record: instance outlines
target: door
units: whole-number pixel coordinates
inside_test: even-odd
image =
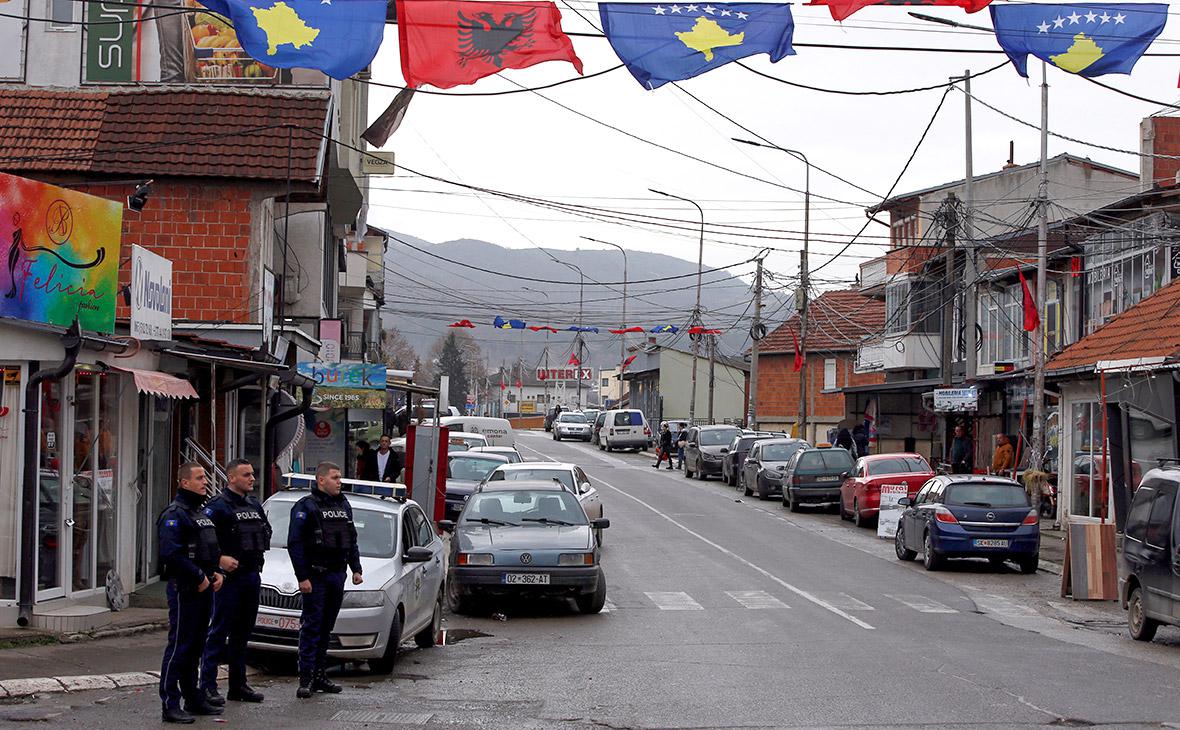
[[[695,427],[690,430],[686,446],[686,464],[692,465],[691,470],[695,472],[699,473],[701,469],[701,463],[699,447],[699,429]]]
[[[1159,483],[1157,495],[1153,501],[1146,527],[1144,541],[1145,559],[1142,577],[1144,584],[1148,611],[1162,617],[1173,616],[1177,600],[1174,582],[1173,559],[1171,546],[1172,520],[1176,505],[1177,487],[1176,483]]]
[[[1171,548],[1172,552],[1171,556],[1172,590],[1173,597],[1172,606],[1172,617],[1180,625],[1180,500],[1177,500],[1173,517]]]
[[[916,496],[913,503],[903,512],[902,520],[905,546],[909,549],[919,552],[923,549],[922,538],[925,527],[924,520],[920,508],[929,497],[935,483],[929,481],[919,492]]]
[[[420,593],[421,614],[424,622],[431,619],[434,607],[444,583],[445,575],[445,566],[442,540],[438,538],[424,514],[418,507],[410,507],[411,519],[415,527],[418,544],[431,549],[433,559],[421,564],[422,585]]]
[[[603,511],[600,494],[592,484],[587,474],[579,467],[574,468],[578,497],[588,517],[594,519],[602,517]]]
[[[761,459],[761,445],[755,444],[751,449],[742,465],[740,486],[753,485]]]
[[[420,621],[422,598],[422,564],[400,560],[400,574],[398,580],[401,598],[405,612],[403,624],[403,637],[413,629],[417,627]],[[417,529],[411,517],[411,507],[406,507],[403,511],[399,528],[400,532],[401,556],[406,555],[410,549],[418,544]]]
[[[70,552],[66,567],[69,579],[66,584],[72,592],[85,592],[104,587],[109,572],[115,568],[117,555],[116,494],[115,488],[118,465],[119,403],[121,385],[127,382],[116,374],[78,369],[75,376],[71,458],[72,472],[63,482],[67,487],[65,503],[70,533]]]
[[[62,483],[62,475],[65,470],[65,405],[62,381],[44,381],[40,387],[40,416],[38,466],[38,512],[37,535],[38,546],[37,581],[37,600],[44,600],[64,595],[64,570],[66,515],[64,503],[65,493]]]

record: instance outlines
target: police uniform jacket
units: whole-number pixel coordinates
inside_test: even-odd
[[[265,553],[270,547],[272,528],[260,503],[251,495],[242,496],[227,487],[221,494],[207,505],[204,512],[214,523],[222,555],[233,557],[239,562],[238,571],[260,572],[263,566]]]
[[[161,514],[157,523],[162,571],[163,578],[176,581],[181,588],[197,588],[206,577],[211,579],[219,565],[220,551],[214,522],[201,509],[205,495],[181,489],[173,501]]]
[[[313,488],[310,494],[296,503],[292,509],[287,544],[292,565],[298,581],[308,580],[313,573],[342,572],[347,565],[355,575],[362,572],[357,534],[350,504],[342,494],[335,497],[330,496],[317,488]]]

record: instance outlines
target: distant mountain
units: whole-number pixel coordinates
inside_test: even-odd
[[[555,259],[581,269],[585,282],[582,293],[581,319],[584,326],[598,326],[601,334],[586,334],[586,365],[609,368],[619,364],[619,337],[606,332],[622,323],[623,257],[617,249],[550,250],[505,248],[486,241],[463,239],[434,244],[405,234],[393,233],[386,256],[386,299],[385,326],[398,329],[424,359],[434,341],[448,332],[447,323],[467,318],[479,327],[467,331],[477,339],[492,368],[523,358],[529,368],[541,361],[546,344],[545,332],[491,329],[490,325],[497,315],[525,320],[529,325],[549,325],[563,331],[548,336],[550,366],[566,365],[575,335],[564,328],[579,323],[579,273]],[[697,262],[661,254],[628,250],[626,324],[643,326],[645,331],[663,323],[684,327],[694,307]],[[752,263],[735,268],[741,278],[726,270],[705,272],[702,277],[701,304],[704,325],[724,330],[718,352],[733,356],[749,345],[747,334],[752,314]],[[763,311],[769,328],[779,323],[789,310],[782,296],[765,290]],[[659,342],[672,342],[673,335],[628,334],[628,344],[654,335]],[[688,343],[683,334],[674,341]]]

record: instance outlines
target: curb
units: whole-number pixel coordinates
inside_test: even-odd
[[[58,693],[102,689],[118,689],[155,684],[159,681],[159,672],[126,672],[103,675],[86,675],[0,680],[0,699],[8,699],[30,697],[39,694]]]
[[[74,643],[83,641],[98,640],[113,638],[121,638],[146,633],[165,630],[169,628],[169,622],[165,620],[105,629],[99,629],[91,632],[68,634],[60,637],[60,643]]]

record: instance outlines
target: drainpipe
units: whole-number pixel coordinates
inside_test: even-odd
[[[29,625],[34,607],[36,586],[39,465],[38,461],[40,404],[39,389],[42,382],[59,380],[70,372],[75,366],[82,344],[79,321],[75,319],[72,325],[62,336],[62,343],[65,349],[64,359],[57,367],[40,370],[31,374],[26,385],[24,416],[24,456],[22,494],[21,533],[21,559],[18,626],[25,627]],[[40,366],[36,361],[29,361],[30,369]]]
[[[299,405],[293,406],[270,417],[266,422],[264,432],[264,447],[263,498],[269,497],[274,492],[274,462],[276,457],[273,444],[275,431],[280,423],[298,416],[305,416],[311,412],[312,402],[312,395],[315,385],[315,381],[292,370],[287,370],[280,377],[280,383],[293,385],[302,389],[302,401]]]

